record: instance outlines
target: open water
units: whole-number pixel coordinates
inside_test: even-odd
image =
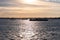
[[[48,21],[29,21],[29,19],[24,20],[18,19],[0,19],[0,40],[60,40],[60,19],[48,19]]]

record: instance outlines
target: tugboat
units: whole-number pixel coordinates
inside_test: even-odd
[[[48,18],[30,18],[30,21],[48,21]]]

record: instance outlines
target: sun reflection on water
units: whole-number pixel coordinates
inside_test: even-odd
[[[24,38],[20,40],[28,40],[32,39],[32,35],[33,36],[37,33],[35,33],[33,28],[35,27],[32,27],[33,23],[34,22],[29,21],[29,19],[24,21],[21,23],[25,23],[27,25],[25,27],[21,26],[23,30],[24,29],[25,29],[24,32],[20,31],[21,34],[19,35]]]

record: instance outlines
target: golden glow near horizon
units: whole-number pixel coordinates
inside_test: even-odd
[[[6,5],[5,4],[4,5],[2,4],[1,5],[3,5],[3,6],[0,6],[0,17],[14,17],[17,18],[18,17],[18,18],[26,18],[26,17],[29,18],[29,17],[60,17],[60,4],[59,3],[54,3],[54,2],[45,2],[45,1],[41,1],[41,0],[16,0],[16,1],[14,0],[15,1],[10,3],[8,2]],[[10,4],[10,5],[7,5],[7,4]],[[5,5],[5,6],[4,5]]]

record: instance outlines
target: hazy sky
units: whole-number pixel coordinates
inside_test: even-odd
[[[23,1],[21,0],[0,0],[0,17],[60,17],[60,0],[37,0],[34,2],[30,3],[26,2],[28,3],[24,2],[24,0]]]

